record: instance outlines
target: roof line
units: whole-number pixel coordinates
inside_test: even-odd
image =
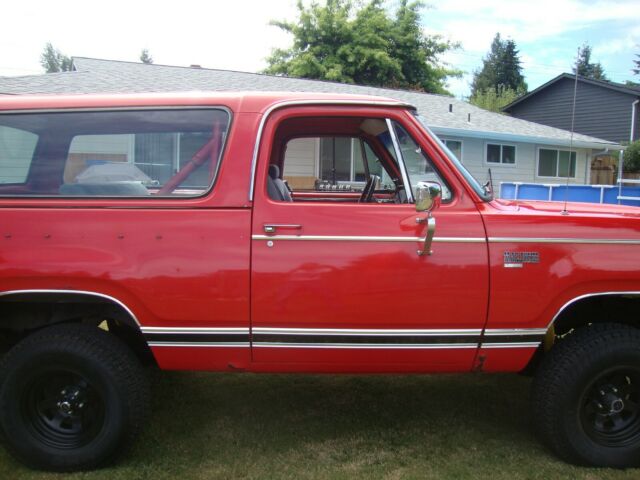
[[[389,91],[419,94],[439,96],[441,97],[455,99],[455,97],[451,95],[414,90],[410,90],[372,85],[363,85],[355,83],[348,83],[319,79],[311,79],[305,78],[254,72],[249,72],[238,70],[221,69],[161,64],[145,64],[141,62],[118,60],[103,59],[90,57],[72,56],[72,61],[76,59],[83,59],[101,62],[111,62],[124,63],[148,67],[159,67],[185,69],[193,71],[199,70],[241,74],[246,75],[253,75],[261,77],[265,77],[295,80],[305,82],[319,82],[334,85],[344,85],[365,88],[375,88]],[[82,72],[82,70],[74,70],[77,72]]]
[[[640,90],[627,87],[625,85],[612,82],[590,79],[583,76],[578,76],[578,81],[606,88],[620,92],[636,96],[640,96]],[[533,90],[518,98],[501,109],[507,113],[509,109],[536,94],[540,91],[557,82],[562,79],[568,79],[575,80],[575,74],[563,73],[554,78]]]

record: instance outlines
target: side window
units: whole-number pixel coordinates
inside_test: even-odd
[[[319,136],[311,137],[294,138],[287,141],[285,146],[283,179],[292,191],[328,191],[361,192],[371,175],[376,175],[381,179],[376,188],[389,191],[396,189],[394,184],[379,158],[374,152],[369,143],[362,138],[347,136]]]
[[[393,121],[399,145],[414,196],[416,186],[419,181],[427,181],[438,182],[442,187],[442,202],[450,201],[452,197],[451,190],[434,167],[432,162],[422,150],[418,144],[399,123]]]
[[[24,184],[26,180],[38,140],[38,135],[22,129],[0,125],[0,184]]]
[[[16,130],[12,124],[27,127],[26,137],[40,138],[37,150],[30,149],[29,163],[21,172],[25,188],[17,195],[134,197],[139,196],[195,196],[205,194],[215,179],[229,122],[229,114],[222,109],[177,110],[166,110],[75,112],[10,115],[0,115],[0,129]],[[0,156],[16,155],[0,141]],[[8,175],[11,171],[4,162],[0,164],[0,178]],[[0,194],[17,194],[12,191],[4,191],[0,185]]]

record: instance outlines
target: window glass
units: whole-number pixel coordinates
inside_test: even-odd
[[[576,157],[575,152],[559,151],[558,164],[558,176],[566,178],[567,176],[571,177],[575,177]]]
[[[361,191],[369,177],[367,173],[381,177],[379,189],[392,190],[396,189],[393,182],[380,161],[366,141],[356,137],[332,137],[313,137],[295,138],[288,141],[285,148],[284,169],[283,176],[292,190],[320,190]]]
[[[538,175],[541,176],[552,177],[556,176],[556,165],[557,153],[555,150],[541,149],[539,151],[539,160]]]
[[[322,138],[320,142],[320,156],[321,180],[328,181],[332,184],[336,184],[341,181],[350,181],[354,180],[351,175],[352,169],[352,139],[343,137],[329,137],[327,138]]]
[[[547,149],[539,149],[538,170],[538,176],[545,177],[555,177],[560,178],[575,177],[576,171],[576,152],[571,152],[563,150]]]
[[[214,181],[229,122],[229,115],[220,109],[176,110],[151,110],[49,113],[40,114],[0,115],[0,128],[23,128],[33,137],[40,137],[38,148],[35,152],[28,175],[23,180],[27,187],[20,195],[73,196],[155,196],[178,195],[191,196],[204,194]],[[0,188],[0,195],[12,192]]]
[[[446,145],[453,154],[460,160],[462,160],[462,143],[461,141],[453,140],[444,140],[445,145]]]
[[[451,191],[435,169],[429,159],[417,143],[400,124],[394,122],[399,145],[414,196],[418,181],[427,181],[436,182],[440,184],[442,188],[442,200],[446,202],[451,199]]]
[[[500,163],[500,145],[491,144],[487,144],[487,162],[490,163]]]
[[[502,163],[507,164],[515,164],[515,147],[513,146],[506,145],[502,145]]]
[[[38,139],[38,135],[32,133],[21,129],[0,125],[0,184],[21,184],[25,182],[30,167],[34,152]]]

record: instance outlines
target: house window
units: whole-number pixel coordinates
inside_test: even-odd
[[[455,155],[457,159],[462,160],[462,142],[458,140],[454,140],[444,139],[443,142],[448,149]]]
[[[486,162],[489,163],[494,164],[515,165],[516,147],[513,145],[496,144],[488,143],[486,146]]]
[[[571,178],[575,177],[576,171],[576,152],[572,152],[564,150],[546,149],[539,149],[538,168],[537,176],[542,177]]]

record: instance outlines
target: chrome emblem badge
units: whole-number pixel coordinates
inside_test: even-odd
[[[505,251],[503,258],[505,268],[522,268],[524,264],[528,263],[532,264],[536,264],[540,262],[540,257],[539,252],[521,252]]]

